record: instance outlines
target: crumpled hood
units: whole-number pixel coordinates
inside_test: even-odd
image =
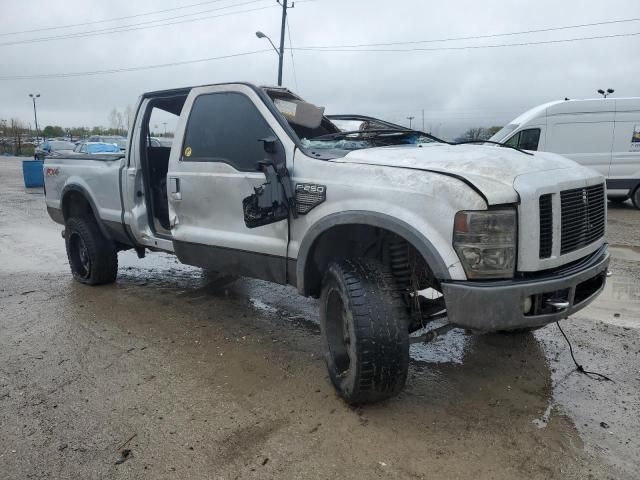
[[[464,178],[482,192],[490,205],[518,202],[518,195],[513,185],[518,176],[537,172],[571,168],[580,168],[576,163],[559,155],[546,152],[531,152],[535,155],[528,155],[509,148],[480,145],[451,145],[435,143],[430,144],[372,148],[352,151],[345,156],[333,161],[414,169],[442,173]]]

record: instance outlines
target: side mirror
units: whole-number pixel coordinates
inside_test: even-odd
[[[273,136],[262,138],[257,140],[263,143],[263,147],[265,152],[269,154],[275,154],[277,151],[277,144],[280,143],[277,137]]]
[[[283,167],[286,163],[286,159],[284,149],[284,147],[278,138],[274,136],[271,136],[259,139],[258,142],[262,142],[265,154],[265,158],[256,164],[256,169],[259,171],[264,171],[265,165],[272,165],[276,169]]]

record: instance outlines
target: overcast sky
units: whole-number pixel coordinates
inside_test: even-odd
[[[85,126],[108,125],[108,114],[113,107],[123,110],[144,91],[237,80],[266,84],[276,84],[277,56],[273,50],[246,56],[148,70],[63,78],[9,80],[5,77],[82,72],[145,66],[223,56],[271,48],[266,40],[254,36],[260,29],[278,44],[281,11],[275,0],[108,0],[22,1],[0,0],[0,119],[16,117],[33,125],[33,112],[28,93],[41,93],[38,105],[39,125]],[[312,102],[326,107],[327,113],[364,113],[407,124],[406,116],[415,115],[414,126],[422,127],[422,108],[425,112],[425,129],[450,137],[471,126],[502,125],[532,106],[555,99],[595,97],[597,88],[615,88],[615,96],[640,96],[640,35],[610,38],[526,46],[394,52],[332,52],[293,50],[296,75],[294,76],[290,51],[285,51],[284,84]],[[292,46],[297,47],[419,41],[506,33],[615,20],[640,19],[640,1],[628,0],[447,1],[401,0],[300,0],[289,13]],[[491,38],[398,45],[392,48],[444,48],[533,42],[640,32],[640,20],[614,24]],[[164,19],[182,23],[108,34],[22,43],[16,42],[131,25],[149,27]],[[246,10],[254,11],[198,20],[196,19]],[[134,15],[129,19],[100,23],[89,23]],[[50,27],[84,23],[79,27],[56,29]],[[148,16],[143,14],[167,9],[173,10]],[[49,28],[15,35],[6,33]]]

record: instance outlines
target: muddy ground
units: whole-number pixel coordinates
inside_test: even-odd
[[[640,478],[640,212],[627,205],[609,207],[609,240],[613,247],[612,279],[597,302],[563,324],[574,345],[576,356],[587,368],[609,375],[616,383],[600,381],[575,372],[567,345],[553,324],[533,334],[514,336],[492,335],[472,336],[456,329],[431,345],[413,347],[409,379],[403,394],[382,404],[351,410],[334,394],[321,359],[316,301],[297,297],[295,290],[253,280],[211,281],[197,269],[180,265],[168,256],[154,253],[139,261],[131,252],[120,253],[119,279],[115,285],[93,288],[71,281],[59,226],[48,219],[41,190],[24,190],[18,159],[0,158],[0,479],[328,478],[635,479]],[[128,458],[120,458],[124,449],[132,451]]]

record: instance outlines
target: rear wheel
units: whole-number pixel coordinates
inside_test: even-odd
[[[343,260],[330,264],[324,277],[321,296],[320,315],[324,354],[330,378],[338,393],[348,404],[362,404],[375,402],[394,396],[403,388],[407,376],[409,360],[408,313],[395,285],[392,273],[379,262],[371,260]]]
[[[78,218],[73,216],[65,223],[65,241],[68,259],[73,276],[78,281],[85,284],[96,285],[111,283],[115,281],[118,267],[117,250],[115,244],[109,239],[104,236],[93,218],[87,217]]]

